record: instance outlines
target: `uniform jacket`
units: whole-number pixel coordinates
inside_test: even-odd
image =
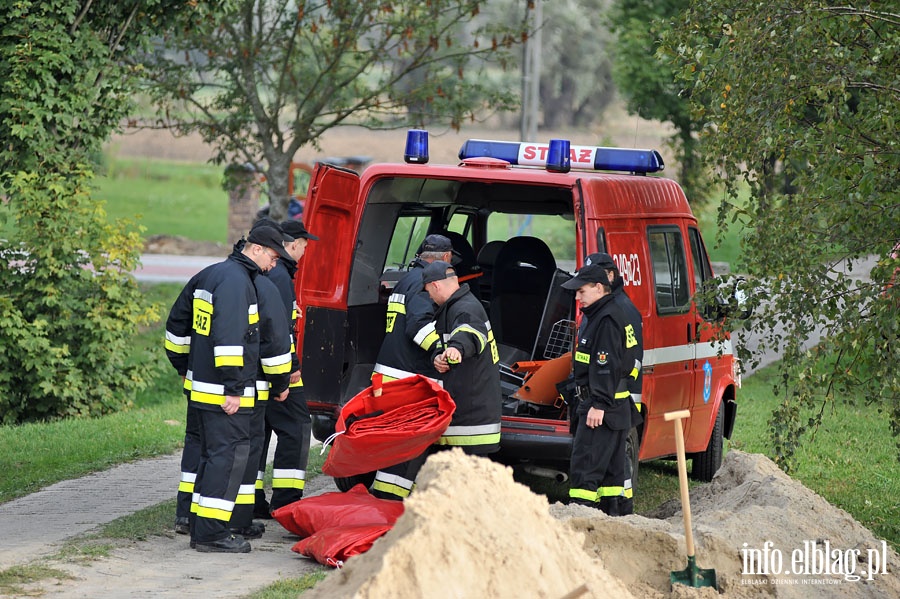
[[[288,322],[291,345],[290,351],[292,359],[291,373],[300,369],[300,361],[296,351],[295,343],[297,326],[297,321],[300,317],[296,300],[294,281],[294,276],[297,270],[297,262],[279,258],[278,263],[266,275],[275,285],[280,293]]]
[[[254,280],[260,269],[236,248],[226,260],[203,269],[188,282],[172,306],[167,320],[165,345],[167,356],[178,374],[185,377],[185,389],[192,404],[201,409],[220,410],[226,395],[240,396],[240,410],[252,409],[255,398],[255,383],[259,359],[259,319],[257,295]]]
[[[435,370],[430,356],[438,340],[434,322],[435,307],[427,292],[423,288],[423,269],[426,263],[417,259],[412,265],[409,272],[397,283],[388,301],[386,320],[386,334],[376,360],[375,371],[395,379],[418,374],[434,378],[440,378],[440,374]]]
[[[256,385],[259,399],[266,399],[270,396],[277,396],[288,387],[292,365],[291,352],[293,345],[282,298],[276,285],[267,276],[258,276],[255,280],[259,305],[260,345],[259,355],[260,359],[260,372],[258,372]]]
[[[630,429],[632,402],[626,398],[616,398],[616,394],[633,368],[632,354],[626,350],[626,317],[615,301],[614,295],[608,294],[582,310],[583,320],[579,329],[576,347],[573,357],[573,370],[576,386],[589,388],[590,401],[581,401],[578,408],[578,414],[585,413],[592,407],[604,410],[603,424],[614,430]]]
[[[621,309],[626,319],[626,340],[629,345],[633,341],[628,337],[632,336],[634,345],[629,348],[635,365],[629,374],[627,388],[635,402],[641,403],[643,346],[642,327],[642,316],[624,290],[624,282],[620,275],[611,282],[611,287],[615,302]],[[627,329],[630,324],[631,330]]]
[[[458,434],[462,437],[484,437],[487,443],[469,443],[484,445],[483,452],[494,451],[499,448],[502,401],[498,363],[499,357],[492,330],[483,306],[471,293],[467,284],[463,284],[435,313],[436,330],[441,340],[432,356],[432,360],[447,347],[455,347],[460,351],[463,359],[459,364],[451,364],[450,369],[443,377],[444,386],[456,403],[456,409],[446,436],[450,440],[443,444],[454,445],[453,435]],[[483,427],[474,430],[468,427]]]

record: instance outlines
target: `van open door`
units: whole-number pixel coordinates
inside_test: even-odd
[[[301,358],[303,381],[310,409],[336,407],[340,399],[334,391],[339,385],[344,362],[347,325],[347,290],[363,202],[360,197],[360,177],[355,171],[320,163],[312,174],[303,219],[306,228],[321,239],[309,243],[305,255],[300,261],[295,281],[298,309],[297,350]],[[305,339],[315,340],[311,347],[304,343]]]

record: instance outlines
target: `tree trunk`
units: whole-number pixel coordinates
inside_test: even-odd
[[[229,199],[228,222],[228,244],[232,245],[247,233],[255,220],[259,208],[260,188],[256,171],[243,165],[232,165],[226,168],[226,176]]]
[[[269,201],[269,217],[277,222],[280,222],[287,219],[289,198],[289,174],[291,157],[282,154],[267,157],[268,163],[267,177]]]

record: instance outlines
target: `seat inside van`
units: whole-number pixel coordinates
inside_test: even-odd
[[[448,238],[457,255],[454,261],[454,267],[461,282],[469,283],[472,293],[479,299],[481,295],[481,292],[479,280],[481,276],[481,270],[476,259],[476,253],[469,242],[464,235],[453,231],[443,230],[438,233]]]
[[[502,240],[494,240],[485,244],[479,251],[477,255],[476,260],[482,274],[479,281],[479,286],[482,301],[489,302],[491,298],[491,289],[493,281],[493,275],[496,261],[500,251],[506,243]]]
[[[530,359],[534,350],[535,342],[550,288],[557,270],[555,258],[546,243],[538,237],[518,236],[509,239],[503,246],[498,255],[494,266],[489,315],[495,336],[499,344],[513,347],[526,353]]]

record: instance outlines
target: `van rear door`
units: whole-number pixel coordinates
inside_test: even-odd
[[[347,291],[359,224],[364,204],[360,196],[360,176],[354,171],[319,163],[312,175],[303,216],[305,227],[321,239],[309,243],[305,255],[300,261],[295,281],[299,314],[297,348],[302,361],[302,373],[307,400],[312,411],[319,404],[337,405],[341,397],[334,392],[339,386],[344,363],[347,327]]]

